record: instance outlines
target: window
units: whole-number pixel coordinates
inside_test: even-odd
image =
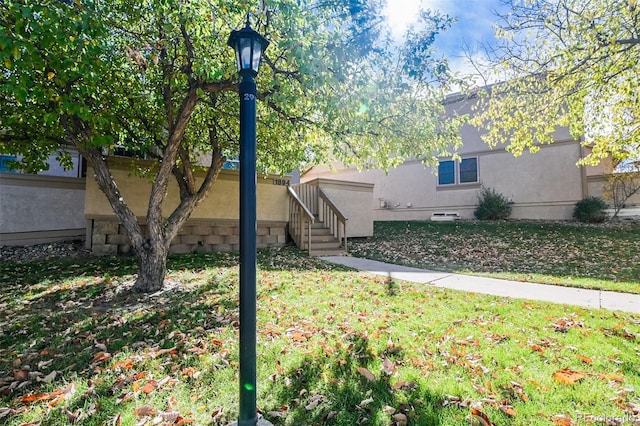
[[[146,159],[147,155],[144,148],[142,149],[135,149],[131,148],[121,145],[116,145],[111,151],[111,155],[123,157]]]
[[[227,160],[223,165],[223,167],[222,168],[226,170],[239,170],[239,160]]]
[[[0,154],[0,172],[17,172],[17,170],[13,169],[10,168],[10,163],[11,163],[16,160],[16,156]]]
[[[479,182],[478,171],[478,157],[470,157],[468,158],[463,158],[460,160],[444,160],[439,162],[438,173],[438,185],[450,185],[474,183]]]
[[[438,169],[438,185],[444,185],[455,184],[455,162],[452,160],[445,161],[440,161]]]
[[[460,163],[460,174],[459,183],[469,183],[478,182],[478,175],[477,158],[472,158],[462,159]]]
[[[230,154],[226,154],[224,155],[228,158],[227,159],[223,165],[223,169],[228,170],[239,170],[240,168],[239,154],[232,158]]]

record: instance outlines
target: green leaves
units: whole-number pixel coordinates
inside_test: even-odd
[[[416,33],[412,41],[420,44],[419,52],[403,49],[391,43],[381,17],[381,0],[311,3],[304,1],[278,0],[256,10],[232,0],[199,1],[179,0],[40,2],[18,0],[2,6],[0,22],[0,60],[0,124],[3,152],[20,154],[20,168],[34,173],[45,168],[49,154],[72,146],[92,164],[98,184],[128,232],[136,253],[142,253],[142,242],[150,238],[152,246],[167,246],[214,182],[218,169],[211,169],[201,185],[196,183],[194,171],[205,157],[237,156],[239,135],[237,80],[232,51],[226,44],[230,32],[244,23],[247,12],[251,12],[251,26],[271,40],[257,83],[259,88],[258,125],[258,168],[260,172],[283,173],[314,162],[337,160],[363,167],[389,168],[408,158],[431,159],[460,142],[455,130],[460,123],[446,116],[442,105],[450,78],[443,59],[433,60],[430,48],[435,32],[445,29],[449,22],[439,15],[423,15],[433,31],[425,35]],[[161,167],[146,166],[153,184],[146,215],[149,235],[143,235],[128,201],[123,199],[102,155],[117,146],[130,152],[143,153]],[[182,203],[172,212],[162,209],[170,180],[176,178]],[[408,56],[420,54],[420,61],[408,61]]]
[[[505,144],[517,156],[525,150],[535,151],[539,145],[569,138],[561,131],[563,127],[570,131],[570,137],[583,142],[585,153],[579,164],[595,165],[604,158],[632,158],[638,155],[638,145],[640,141],[637,65],[640,58],[640,42],[637,38],[638,30],[637,9],[625,1],[613,2],[601,0],[586,3],[578,0],[562,0],[552,3],[512,2],[512,9],[508,16],[504,16],[496,33],[504,41],[491,60],[490,80],[507,80],[490,88],[491,96],[477,109],[480,113],[473,121],[474,125],[488,129],[483,139],[492,146]]]
[[[5,71],[1,99],[10,106],[0,116],[0,123],[10,136],[21,134],[34,140],[36,149],[49,150],[52,146],[38,142],[54,133],[58,136],[78,133],[52,118],[63,114],[78,118],[93,135],[91,145],[153,140],[161,143],[191,85],[228,82],[236,78],[232,51],[225,44],[230,30],[242,23],[246,8],[234,2],[220,0],[212,3],[147,0],[143,3],[113,2],[107,6],[99,2],[32,4],[26,1],[10,3],[2,16],[0,63]],[[430,47],[436,34],[449,26],[450,18],[428,13],[421,16],[429,31],[412,33],[411,46],[420,46],[420,53],[389,44],[377,1],[314,5],[286,0],[254,13],[253,25],[272,41],[258,83],[267,105],[260,109],[261,169],[284,172],[306,162],[324,160],[332,150],[340,160],[360,165],[390,167],[400,158],[425,157],[441,151],[450,138],[440,138],[434,128],[454,125],[443,121],[439,113],[449,77],[445,61],[432,59]],[[190,151],[211,149],[202,127],[213,125],[228,132],[218,143],[225,149],[237,150],[237,106],[234,98],[216,94],[213,102],[201,93],[199,97],[205,107],[197,109],[182,143]],[[443,86],[440,90],[426,86],[432,76]],[[43,130],[32,124],[38,119],[47,123]],[[21,122],[18,117],[34,117]],[[398,61],[406,64],[398,70]]]

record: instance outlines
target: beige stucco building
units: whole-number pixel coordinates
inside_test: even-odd
[[[189,220],[172,243],[171,253],[184,253],[239,250],[239,186],[238,171],[222,170],[204,201],[194,210]],[[87,246],[97,254],[125,254],[131,251],[130,242],[107,200],[94,179],[87,178],[84,211],[87,223],[86,236]],[[257,180],[257,243],[259,247],[282,246],[286,241],[286,226],[289,219],[287,207],[288,203],[287,188],[281,184],[281,179],[269,176],[260,176]],[[145,223],[147,206],[151,191],[152,183],[148,178],[137,176],[131,172],[132,161],[127,159],[110,158],[110,170],[123,197],[142,225]],[[179,204],[179,191],[175,182],[170,181],[163,213],[167,216]],[[93,171],[89,167],[87,176],[93,176]]]
[[[419,161],[409,160],[386,173],[380,170],[359,171],[355,168],[315,166],[301,176],[302,185],[289,186],[293,180],[279,176],[259,176],[257,189],[258,247],[285,245],[291,235],[298,244],[309,248],[309,241],[320,247],[333,245],[344,246],[343,238],[373,236],[373,222],[387,220],[428,220],[443,214],[470,219],[478,203],[478,194],[482,187],[492,188],[507,197],[513,207],[511,219],[571,220],[576,202],[587,196],[602,196],[610,167],[605,162],[597,167],[578,167],[577,162],[588,153],[578,140],[573,139],[566,129],[557,129],[554,144],[541,146],[539,152],[515,157],[503,147],[489,148],[482,140],[479,130],[467,124],[461,130],[462,146],[458,151],[459,159],[441,158],[437,170],[426,167]],[[77,236],[86,230],[86,244],[98,254],[115,254],[130,252],[129,241],[106,199],[92,178],[93,172],[89,167],[86,181],[80,178],[32,176],[0,173],[0,196],[0,244],[27,244]],[[173,243],[170,251],[177,253],[202,251],[235,250],[239,248],[239,180],[237,170],[223,170],[205,200],[193,213],[190,220]],[[152,183],[132,172],[130,159],[110,157],[111,171],[126,201],[143,224]],[[462,114],[471,114],[473,100],[459,96],[450,99],[447,108]],[[167,213],[177,205],[179,192],[174,182],[168,190]],[[640,206],[640,194],[636,194],[628,203]],[[318,226],[332,229],[323,235]],[[332,213],[324,213],[329,205]]]
[[[419,161],[409,160],[386,174],[380,170],[359,171],[354,168],[313,167],[303,175],[302,181],[324,178],[374,184],[372,207],[373,220],[429,220],[434,213],[450,212],[459,214],[461,218],[473,218],[473,213],[478,203],[478,193],[482,186],[494,189],[509,199],[513,208],[511,218],[522,219],[571,219],[576,202],[588,195],[602,195],[605,167],[580,167],[575,164],[585,153],[579,141],[572,138],[567,129],[560,129],[556,132],[555,143],[542,146],[539,152],[532,154],[528,152],[516,158],[503,147],[490,148],[482,141],[479,129],[465,124],[461,130],[462,146],[459,150],[460,159],[441,158],[438,170],[428,168]],[[469,98],[459,96],[450,101],[447,107],[463,114],[472,113]]]
[[[239,250],[239,173],[235,170],[222,170],[203,202],[195,209],[187,223],[172,242],[170,252],[175,253],[186,253]],[[290,177],[257,175],[257,244],[259,248],[282,246],[287,242],[291,227]],[[131,253],[129,238],[94,179],[87,178],[84,211],[87,226],[86,231],[87,246],[96,254],[109,255]],[[348,237],[373,235],[373,222],[371,210],[363,207],[371,205],[372,185],[324,180],[313,182],[313,186],[320,187],[334,206],[338,206],[347,223],[346,232]],[[132,173],[133,160],[129,159],[110,157],[110,170],[125,201],[143,226],[152,185],[150,180]],[[164,215],[168,215],[179,203],[179,191],[176,183],[171,180],[167,193]],[[344,230],[339,236],[336,228],[335,239],[332,233],[318,235],[313,242],[318,246],[335,244],[341,247]],[[318,210],[318,199],[309,208],[315,213],[314,222],[318,224],[327,222],[322,212]],[[92,176],[94,171],[89,167],[87,176]],[[304,225],[310,229],[310,222]],[[136,164],[140,164],[141,160],[136,160]],[[329,224],[321,228],[330,228]],[[321,230],[316,228],[313,234]]]
[[[85,189],[85,179],[63,176],[38,175],[0,172],[0,245],[30,245],[62,240],[78,239],[85,235],[84,205]]]

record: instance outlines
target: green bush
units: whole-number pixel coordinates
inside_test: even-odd
[[[479,201],[479,205],[474,212],[475,217],[480,220],[504,220],[511,214],[512,208],[507,199],[501,194],[492,189],[483,187],[478,197]]]
[[[606,218],[606,214],[604,210],[607,208],[607,204],[601,197],[589,196],[577,202],[575,206],[574,217],[581,222],[594,223],[602,223]]]

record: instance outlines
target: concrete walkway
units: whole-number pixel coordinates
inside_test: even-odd
[[[492,295],[574,305],[590,308],[601,308],[636,313],[640,313],[640,295],[597,290],[584,289],[551,285],[520,282],[432,271],[390,264],[372,260],[346,256],[329,256],[320,258],[326,261],[347,266],[374,274],[387,276],[391,278],[413,282],[433,285],[439,287]]]

